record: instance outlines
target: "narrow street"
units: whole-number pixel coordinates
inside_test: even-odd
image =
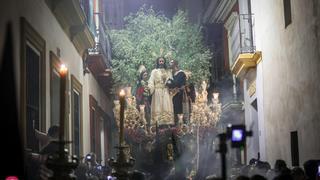
[[[316,0],[304,1],[294,0],[57,0],[13,0],[0,3],[0,84],[0,112],[2,116],[1,133],[4,165],[0,173],[0,179],[10,180],[71,179],[87,180],[91,179],[108,180],[146,179],[150,180],[191,179],[197,180],[210,179],[300,179],[307,180],[320,179],[320,102],[318,97],[320,93],[320,35],[320,3]]]

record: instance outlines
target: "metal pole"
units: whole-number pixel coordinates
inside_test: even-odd
[[[227,179],[226,166],[226,157],[227,149],[226,138],[226,134],[224,133],[220,134],[219,135],[219,140],[220,142],[219,147],[219,151],[221,155],[221,172],[222,180],[226,180]]]

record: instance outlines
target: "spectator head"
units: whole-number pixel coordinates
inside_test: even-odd
[[[267,162],[261,161],[257,161],[256,164],[255,168],[256,168],[258,173],[257,174],[263,175],[267,175],[266,174],[271,167],[269,163]]]
[[[274,167],[275,170],[277,171],[281,171],[287,168],[287,166],[284,160],[279,159],[277,160],[276,161]]]
[[[255,165],[255,164],[257,161],[257,159],[252,158],[251,160],[250,158],[249,165]]]
[[[59,126],[55,125],[51,126],[48,130],[48,134],[47,132],[48,136],[50,136],[52,138],[58,138],[59,136]]]
[[[250,180],[250,178],[246,176],[242,175],[239,176],[235,179],[238,180]]]
[[[254,175],[249,179],[254,180],[267,180],[264,176],[260,175]]]
[[[132,173],[131,178],[135,180],[144,180],[145,178],[145,177],[144,173],[140,172],[141,171],[134,170]]]
[[[305,175],[305,174],[302,168],[298,167],[294,167],[291,172],[291,174],[294,180],[304,180],[306,178]]]
[[[248,165],[246,165],[240,168],[240,174],[244,176],[248,176],[249,175],[250,167],[252,166]]]
[[[318,165],[320,165],[320,160],[310,160],[306,161],[303,165],[304,167],[305,174],[307,177],[307,179],[316,179],[316,177],[318,169]]]
[[[96,163],[96,157],[95,153],[91,152],[92,153],[88,153],[85,158],[85,162],[88,163]]]
[[[273,179],[276,180],[293,180],[293,176],[292,178],[291,174],[281,174],[277,176]]]

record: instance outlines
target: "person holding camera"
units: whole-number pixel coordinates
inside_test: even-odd
[[[54,141],[57,141],[59,137],[59,126],[54,125],[49,128],[47,133],[44,133],[36,129],[34,129],[35,137],[39,140],[41,147],[40,153],[28,152],[28,158],[29,164],[27,167],[27,175],[28,179],[48,179],[53,173],[51,170],[46,167],[45,163],[47,159],[48,155],[52,154],[58,151],[59,149],[59,144]]]
[[[102,179],[104,178],[104,174],[102,166],[97,162],[95,153],[90,153],[86,155],[85,159],[85,163],[87,167],[87,170],[85,174],[86,174],[86,178],[89,180],[97,180]]]

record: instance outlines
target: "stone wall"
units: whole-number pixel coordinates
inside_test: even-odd
[[[285,160],[290,167],[291,163],[291,147],[290,132],[297,131],[298,135],[300,166],[307,160],[313,158],[320,159],[320,135],[319,131],[320,127],[320,102],[319,98],[320,90],[319,76],[320,78],[319,33],[319,3],[316,1],[309,1],[291,0],[292,23],[285,28],[283,1],[273,0],[264,1],[260,0],[254,0],[252,3],[252,11],[255,16],[255,33],[257,50],[262,52],[262,62],[259,64],[258,75],[261,82],[257,82],[260,96],[263,101],[257,105],[259,110],[263,109],[263,117],[259,116],[259,121],[263,121],[264,126],[262,130],[264,138],[262,140],[265,145],[265,154],[262,156],[273,165],[276,159],[280,158]]]

